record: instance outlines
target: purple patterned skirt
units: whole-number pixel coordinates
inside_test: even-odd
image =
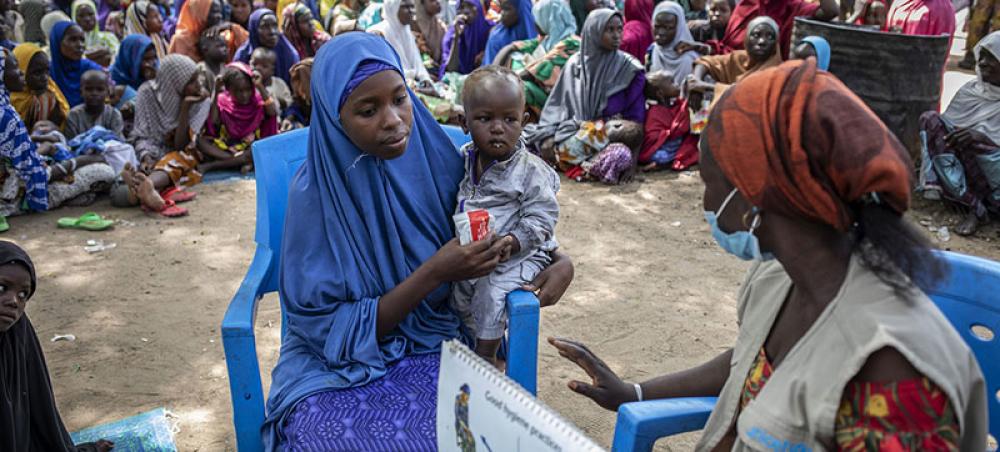
[[[437,382],[440,359],[440,353],[408,356],[389,368],[385,376],[364,386],[316,393],[298,402],[286,418],[282,430],[285,441],[281,448],[289,451],[436,451],[436,418]]]

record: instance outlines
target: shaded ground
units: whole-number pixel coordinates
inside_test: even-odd
[[[1,237],[23,244],[37,262],[40,287],[28,310],[43,342],[59,403],[68,426],[75,430],[163,406],[175,413],[180,431],[176,439],[181,450],[234,450],[228,387],[219,330],[220,319],[252,256],[254,182],[241,181],[200,187],[201,197],[191,204],[192,217],[168,221],[147,216],[136,210],[113,209],[104,202],[90,208],[122,221],[114,230],[98,234],[56,229],[54,220],[60,215],[80,215],[85,209],[65,209],[55,213],[11,219],[13,229]],[[563,302],[542,312],[541,334],[576,338],[589,344],[623,377],[635,380],[697,364],[724,350],[735,339],[735,295],[747,265],[726,255],[713,243],[702,217],[700,180],[695,173],[657,174],[626,187],[609,187],[565,182],[560,196],[563,212],[557,235],[563,247],[576,261],[577,278]],[[605,445],[610,442],[615,417],[569,391],[564,383],[584,375],[545,344],[541,345],[539,396]],[[265,300],[258,317],[258,345],[263,368],[269,370],[276,359],[279,333],[274,297]],[[1000,229],[992,226],[973,242],[954,236],[946,247],[1000,260]],[[931,219],[936,227],[956,217],[942,208],[922,208],[915,214],[917,220]],[[82,249],[88,238],[117,243],[116,248],[92,255]],[[48,342],[54,334],[76,334],[76,342]]]

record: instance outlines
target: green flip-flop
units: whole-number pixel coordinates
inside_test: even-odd
[[[0,216],[0,233],[8,231],[10,228],[10,226],[6,218],[7,217]]]
[[[78,229],[92,231],[102,231],[113,227],[115,221],[103,219],[99,214],[92,212],[88,212],[78,218],[68,217],[60,218],[57,223],[60,228]]]

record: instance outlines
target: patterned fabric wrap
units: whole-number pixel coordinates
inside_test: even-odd
[[[286,439],[280,450],[358,451],[363,450],[424,451],[436,450],[436,389],[440,354],[431,354],[406,356],[396,364],[389,368],[385,376],[364,386],[340,390],[319,392],[300,401],[289,414],[282,429]]]
[[[0,81],[0,124],[4,125],[0,133],[0,157],[8,159],[25,186],[24,199],[31,210],[42,211],[47,210],[49,205],[48,196],[48,177],[46,169],[36,150],[36,146],[30,139],[27,129],[10,102],[9,95],[5,85]],[[0,58],[0,71],[2,71],[9,57]]]
[[[621,143],[611,143],[606,147],[595,157],[591,160],[590,165],[584,165],[588,174],[606,184],[615,185],[619,184],[624,173],[632,167],[632,151],[625,145]]]
[[[844,392],[835,420],[835,433],[837,450],[854,452],[897,451],[958,451],[960,438],[959,424],[946,394],[925,377],[889,383],[850,382]],[[741,407],[746,407],[761,392],[774,371],[762,346],[746,379],[741,397]]]

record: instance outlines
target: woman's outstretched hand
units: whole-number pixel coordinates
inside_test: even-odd
[[[573,362],[583,369],[593,381],[589,384],[572,379],[567,385],[570,389],[591,399],[606,410],[616,411],[621,404],[637,400],[634,387],[622,380],[599,358],[583,344],[567,339],[558,339],[549,337],[548,342],[558,350],[561,356]]]

